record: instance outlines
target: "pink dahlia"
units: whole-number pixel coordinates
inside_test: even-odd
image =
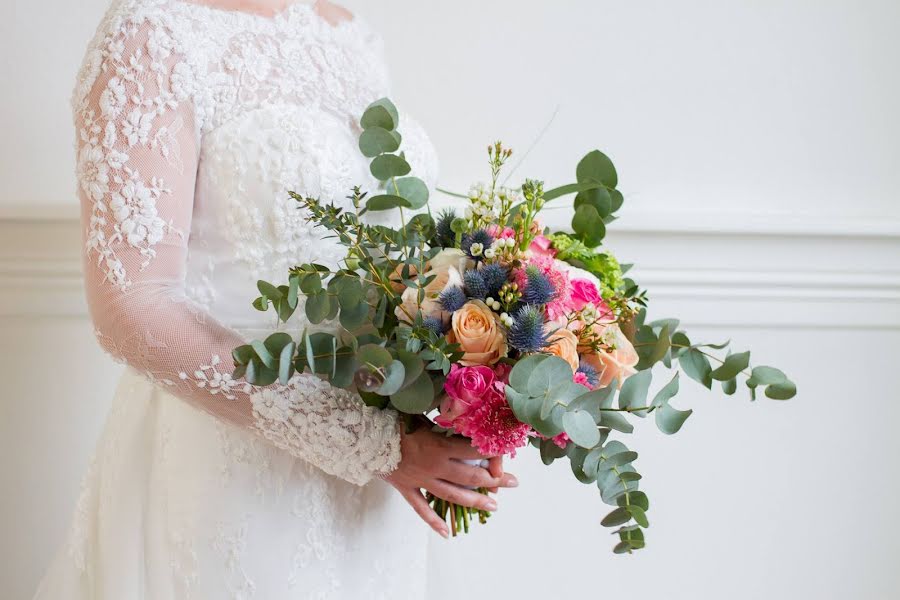
[[[477,405],[471,406],[469,410],[453,421],[453,429],[458,433],[471,439],[472,446],[478,449],[481,454],[488,456],[510,455],[515,456],[517,449],[525,446],[532,431],[531,427],[520,422],[515,416],[505,397],[504,384],[500,381],[495,381],[493,386]]]

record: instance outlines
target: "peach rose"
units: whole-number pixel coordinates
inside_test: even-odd
[[[639,360],[636,350],[616,323],[601,326],[603,330],[602,335],[605,342],[612,350],[588,354],[584,356],[585,362],[597,371],[599,379],[599,387],[608,387],[615,378],[620,389],[626,379],[637,372],[635,366]]]
[[[463,281],[459,271],[454,266],[450,266],[437,269],[433,269],[426,272],[426,276],[436,276],[424,289],[424,297],[421,303],[421,311],[426,316],[444,318],[443,311],[439,301],[440,294],[449,287],[463,287]],[[395,311],[396,316],[402,321],[409,323],[419,310],[418,301],[418,288],[406,288],[401,295],[401,304]]]
[[[543,351],[561,358],[567,362],[572,367],[573,373],[579,368],[578,337],[571,331],[562,327],[549,334],[549,343],[543,350]]]
[[[475,300],[468,302],[460,309],[453,313],[451,321],[451,329],[447,336],[450,343],[458,343],[465,354],[459,362],[465,366],[494,364],[507,353],[507,344],[496,314],[481,301]]]

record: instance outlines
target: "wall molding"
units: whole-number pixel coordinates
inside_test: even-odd
[[[620,258],[640,264],[631,275],[650,290],[655,315],[679,314],[687,325],[715,327],[775,327],[900,328],[900,225],[892,221],[821,217],[817,221],[765,226],[771,215],[751,213],[735,218],[734,214],[716,213],[700,219],[695,215],[643,215],[633,212],[611,226],[609,243]],[[80,226],[77,206],[0,207],[0,317],[87,317],[82,287]]]

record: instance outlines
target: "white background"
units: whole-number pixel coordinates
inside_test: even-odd
[[[583,595],[656,599],[887,599],[900,597],[900,520],[895,507],[900,488],[900,393],[900,202],[900,74],[900,3],[889,0],[460,1],[357,0],[346,4],[383,32],[399,106],[425,123],[442,157],[442,184],[458,190],[485,176],[483,147],[498,136],[522,153],[558,107],[553,125],[516,174],[544,177],[550,185],[569,182],[578,157],[597,146],[615,159],[627,201],[609,243],[623,259],[640,263],[634,275],[651,290],[656,316],[681,316],[693,338],[726,339],[753,349],[756,360],[784,367],[800,385],[801,395],[787,404],[710,394],[688,381],[676,404],[696,411],[677,437],[663,437],[648,421],[631,440],[651,503],[648,549],[629,557],[611,556],[612,539],[598,523],[603,513],[596,490],[573,481],[564,462],[545,470],[529,455],[512,462],[523,486],[500,497],[501,507],[488,526],[463,540],[432,543],[429,597],[443,600],[482,590],[498,598]],[[0,211],[0,598],[27,599],[65,529],[83,471],[107,409],[118,369],[96,349],[82,303],[68,97],[83,50],[106,5],[105,0],[6,0],[1,17]]]

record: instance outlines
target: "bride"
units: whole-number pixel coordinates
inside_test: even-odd
[[[341,202],[354,184],[376,186],[358,149],[356,121],[368,103],[387,94],[387,79],[376,36],[357,18],[325,0],[312,3],[277,0],[114,0],[88,49],[73,97],[78,143],[78,185],[83,211],[85,283],[98,340],[111,355],[127,365],[80,497],[68,538],[37,592],[40,599],[223,598],[420,598],[424,596],[425,528],[415,524],[416,515],[445,537],[449,530],[426,504],[422,489],[457,503],[493,510],[496,502],[466,487],[514,487],[517,481],[493,458],[486,469],[458,462],[479,456],[466,442],[446,439],[425,429],[406,435],[393,411],[365,407],[356,395],[304,374],[285,386],[260,389],[230,378],[230,350],[248,338],[264,335],[271,326],[268,315],[254,311],[249,302],[258,279],[283,280],[290,266],[308,261],[334,265],[343,256],[338,246],[310,227],[286,190]],[[436,168],[434,152],[422,130],[408,119],[400,124],[404,149],[417,174],[433,184]]]

